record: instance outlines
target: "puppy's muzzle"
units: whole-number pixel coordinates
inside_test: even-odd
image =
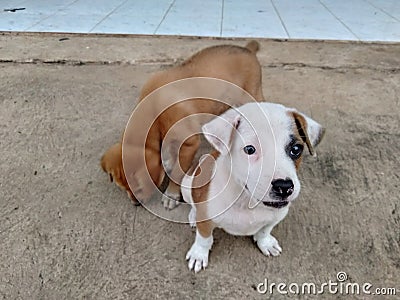
[[[272,187],[271,192],[271,196],[276,199],[279,200],[285,200],[293,193],[294,189],[294,185],[292,180],[287,178],[285,179],[281,179],[273,180],[271,183]]]

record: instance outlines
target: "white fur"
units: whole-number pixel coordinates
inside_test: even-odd
[[[189,223],[191,227],[195,227],[196,225],[196,207],[193,203],[192,193],[191,192],[191,188],[194,177],[195,176],[185,175],[181,183],[181,190],[182,196],[185,201],[186,202],[193,205],[189,213],[188,220],[189,218]],[[194,175],[195,173],[196,169],[193,173]]]
[[[213,236],[205,238],[201,236],[201,235],[197,230],[196,234],[196,238],[194,243],[191,248],[186,255],[186,260],[188,260],[188,266],[190,270],[194,270],[196,274],[198,272],[202,269],[206,268],[208,264],[208,255],[213,243]]]
[[[298,195],[300,191],[300,183],[297,176],[294,162],[288,155],[286,149],[294,133],[294,121],[290,114],[293,110],[278,104],[266,103],[248,103],[236,109],[232,109],[203,126],[203,132],[208,141],[221,153],[216,161],[214,175],[210,180],[206,207],[207,217],[218,227],[231,234],[247,236],[252,235],[263,254],[275,256],[280,254],[282,250],[277,240],[270,234],[273,228],[277,224],[287,215],[290,204]],[[195,242],[186,256],[189,261],[189,268],[197,272],[208,265],[208,253],[212,244],[212,235],[206,239],[197,232]],[[276,200],[270,196],[271,180],[289,178],[293,181],[294,187],[293,193],[288,197],[289,205],[278,209],[265,205],[261,202],[272,202]],[[190,222],[193,226],[196,219],[196,205],[193,201],[190,188],[193,180],[192,176],[186,175],[182,182],[182,193],[184,200],[193,205],[189,217]],[[320,125],[307,117],[307,122],[312,122],[313,138],[318,138],[317,135],[321,129]],[[253,145],[256,149],[256,155],[247,155],[242,149],[247,145]]]

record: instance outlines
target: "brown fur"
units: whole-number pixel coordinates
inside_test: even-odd
[[[214,168],[214,163],[220,153],[214,150],[204,159],[196,170],[192,185],[195,188],[192,188],[192,198],[196,206],[196,227],[200,234],[204,237],[208,237],[211,235],[214,228],[214,225],[207,211],[207,206],[206,202],[208,198],[209,180],[212,176]],[[208,182],[205,184],[201,183]]]
[[[298,136],[300,137],[300,140],[304,142],[307,146],[311,155],[315,154],[314,153],[313,145],[312,145],[307,133],[307,122],[304,117],[300,114],[296,112],[293,112],[292,114],[295,121],[296,127],[296,132],[298,132]]]
[[[295,129],[294,132],[297,139],[297,140],[302,142],[306,144],[308,148],[311,155],[314,153],[313,147],[311,143],[307,134],[307,123],[304,117],[300,114],[296,112],[292,112],[292,116],[294,120],[294,125]],[[296,169],[297,170],[299,169],[302,159],[302,154],[298,159],[294,161]]]
[[[235,84],[245,90],[258,101],[264,101],[261,84],[261,67],[255,54],[259,47],[257,41],[251,41],[244,47],[229,45],[216,46],[203,49],[181,64],[170,69],[156,73],[149,79],[142,89],[139,99],[140,101],[160,87],[177,80],[192,77],[211,77],[225,80]],[[190,115],[201,113],[220,114],[229,108],[228,105],[205,99],[195,99],[176,104],[170,107],[157,117],[147,136],[144,150],[147,167],[154,185],[159,186],[164,176],[164,171],[161,164],[160,146],[170,128],[177,122]],[[121,142],[110,148],[103,156],[101,160],[101,165],[104,171],[108,173],[117,184],[127,190],[131,196],[130,187],[134,195],[139,195],[140,200],[145,201],[150,197],[153,191],[151,183],[143,181],[145,171],[135,169],[135,155],[133,155],[129,164],[131,168],[125,171],[133,177],[127,180],[125,176],[121,155]],[[193,136],[184,142],[179,151],[179,163],[184,173],[189,169],[200,142],[199,136]],[[179,185],[172,183],[172,189],[179,194]],[[161,105],[162,99],[154,102],[154,106]],[[132,150],[129,153],[140,153],[137,148],[136,152]],[[144,115],[143,118],[151,118],[151,115]],[[126,137],[131,140],[135,137]],[[195,129],[199,129],[196,123]],[[184,175],[178,175],[179,179]],[[177,135],[182,134],[177,131]],[[131,186],[128,185],[128,180]]]

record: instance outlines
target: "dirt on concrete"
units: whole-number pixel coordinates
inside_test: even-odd
[[[275,290],[273,295],[257,293],[257,286],[267,279],[269,283],[314,283],[318,286],[331,280],[337,282],[337,272],[346,272],[348,283],[372,283],[371,293],[377,288],[397,287],[397,296],[386,296],[392,300],[400,296],[400,158],[400,44],[370,44],[331,42],[261,40],[260,60],[263,66],[263,87],[267,100],[295,107],[311,116],[328,129],[318,150],[318,158],[306,156],[300,171],[302,191],[286,218],[272,231],[284,250],[281,256],[272,258],[263,256],[250,237],[234,237],[216,229],[208,268],[196,275],[188,270],[184,255],[194,240],[194,232],[189,226],[166,221],[131,203],[126,194],[110,183],[99,166],[99,160],[106,148],[119,139],[136,101],[140,88],[151,73],[183,59],[205,46],[228,42],[243,45],[245,41],[180,38],[83,36],[71,35],[7,35],[0,36],[0,143],[1,147],[0,208],[0,297],[7,299],[276,299],[286,298]],[[348,296],[338,293],[331,296],[326,288],[322,298],[376,299],[365,294]]]

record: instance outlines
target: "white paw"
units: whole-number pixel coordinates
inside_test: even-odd
[[[256,239],[255,237],[255,239],[259,248],[262,252],[264,255],[268,256],[272,255],[273,256],[277,256],[282,252],[282,248],[280,246],[278,242],[273,236],[269,234],[269,235]]]
[[[180,203],[179,198],[180,200],[180,194],[176,195],[167,194],[163,194],[162,198],[161,200],[163,205],[166,209],[170,209],[171,210],[178,206]]]
[[[208,258],[209,250],[206,248],[201,246],[194,244],[192,245],[191,249],[187,252],[186,256],[186,260],[188,260],[188,266],[189,270],[194,270],[195,273],[199,272],[201,269],[205,269],[207,267],[208,263]]]
[[[189,223],[192,228],[196,227],[196,211],[195,207],[192,207],[189,213],[188,217]]]

